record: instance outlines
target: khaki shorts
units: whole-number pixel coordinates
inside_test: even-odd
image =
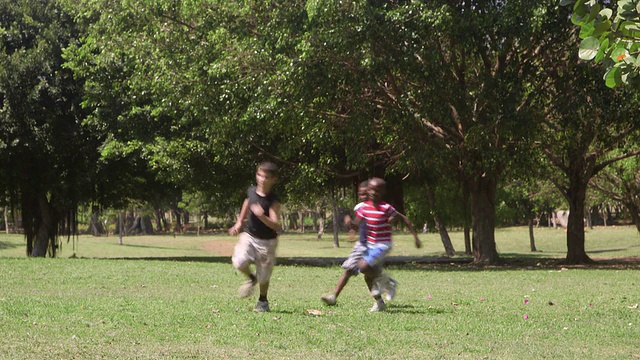
[[[239,235],[239,240],[235,246],[234,253],[232,257],[233,266],[237,269],[247,268],[252,262],[256,267],[256,276],[259,284],[264,284],[269,282],[276,259],[276,250],[278,243],[278,239],[272,239],[266,240],[256,238],[245,232]]]

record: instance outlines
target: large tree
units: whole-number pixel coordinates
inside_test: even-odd
[[[591,184],[608,198],[619,203],[626,208],[633,222],[640,233],[640,157],[636,157],[623,160],[611,166],[592,179]]]
[[[61,54],[64,48],[79,38],[79,30],[72,18],[53,0],[1,0],[0,5],[0,78],[0,161],[1,193],[8,193],[12,203],[20,208],[27,244],[27,256],[54,256],[59,245],[58,235],[62,233],[73,234],[76,230],[75,213],[76,207],[94,194],[92,183],[97,153],[98,140],[81,125],[84,115],[80,105],[83,84],[75,80],[71,71],[63,67],[64,60]]]
[[[571,54],[575,38],[568,37],[566,42],[560,43],[554,51],[560,61],[545,68],[550,74],[547,82],[538,99],[545,110],[545,118],[540,136],[542,148],[550,162],[557,170],[557,176],[550,177],[569,204],[569,216],[567,230],[567,251],[566,262],[572,264],[588,263],[592,260],[586,255],[585,242],[584,221],[587,190],[591,180],[609,166],[621,160],[636,156],[640,153],[635,140],[640,132],[640,116],[637,94],[628,88],[610,90],[601,81],[592,64],[575,59]]]
[[[475,261],[494,263],[499,261],[494,235],[495,225],[495,199],[498,184],[519,161],[526,158],[532,143],[536,125],[530,101],[535,95],[535,79],[539,54],[553,42],[549,29],[555,26],[556,8],[552,2],[511,1],[507,2],[483,1],[429,1],[397,5],[382,3],[376,8],[375,25],[372,29],[376,52],[374,57],[380,106],[388,111],[388,131],[405,136],[404,142],[424,146],[424,134],[437,138],[444,146],[440,155],[449,159],[448,163],[455,165],[459,180],[470,196],[473,237],[473,252]],[[434,147],[438,143],[426,142]]]

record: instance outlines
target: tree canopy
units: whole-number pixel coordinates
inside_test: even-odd
[[[99,139],[82,125],[85,113],[80,104],[83,91],[83,83],[75,79],[71,70],[64,67],[63,49],[78,41],[80,30],[71,16],[54,1],[19,0],[15,1],[0,1],[0,132],[2,136],[0,143],[0,192],[6,194],[10,202],[21,209],[23,225],[27,241],[27,253],[31,256],[43,256],[48,252],[54,256],[58,246],[57,235],[62,232],[72,233],[74,228],[74,215],[78,205],[95,195],[93,184]]]
[[[147,202],[155,209],[167,203],[176,213],[183,206],[227,214],[240,204],[246,188],[254,179],[255,164],[268,158],[282,167],[280,194],[293,205],[335,203],[336,188],[350,188],[368,176],[386,176],[398,207],[402,209],[403,187],[407,186],[414,200],[416,190],[428,192],[430,215],[446,221],[448,212],[467,214],[461,222],[473,235],[471,249],[476,262],[499,262],[494,235],[497,199],[506,183],[522,182],[528,194],[539,176],[553,179],[559,190],[566,190],[573,179],[585,186],[598,171],[575,165],[574,173],[564,170],[576,164],[612,164],[615,150],[632,157],[638,129],[633,110],[638,100],[627,93],[595,87],[591,67],[572,56],[579,34],[570,23],[592,18],[582,11],[598,7],[592,2],[579,2],[573,12],[554,1],[341,1],[316,0],[231,2],[219,0],[147,1],[127,0],[53,0],[28,7],[29,0],[20,0],[21,8],[4,1],[2,70],[0,76],[3,103],[2,127],[8,131],[0,149],[1,170],[15,178],[23,166],[48,163],[52,174],[32,176],[40,198],[54,204],[61,185],[82,189],[82,195],[62,196],[70,207],[88,201],[115,208],[135,199]],[[32,163],[17,149],[28,140],[40,139],[47,135]],[[33,14],[45,7],[56,15],[31,30]],[[459,198],[461,211],[432,209],[444,202],[435,197]],[[2,189],[27,200],[27,192],[2,181]],[[584,241],[568,241],[569,253],[584,253]],[[39,77],[25,66],[36,63],[49,70]],[[51,99],[67,90],[64,101],[41,103],[43,92]],[[585,193],[563,191],[570,204]],[[11,34],[30,34],[45,40],[37,42]],[[24,30],[10,17],[21,13]],[[544,166],[551,162],[561,171],[553,173]],[[82,146],[82,151],[68,151],[67,144]],[[412,203],[409,211],[424,212]],[[66,81],[41,82],[49,77]],[[23,51],[15,51],[18,37]],[[62,164],[70,163],[76,167],[67,170]],[[604,21],[597,13],[591,21]],[[29,107],[17,99],[29,99]],[[28,146],[31,154],[40,148]]]
[[[580,27],[580,36],[581,40],[578,54],[581,59],[601,63],[605,69],[604,79],[607,86],[611,88],[628,84],[636,88],[640,87],[640,59],[638,55],[640,48],[640,0],[617,0],[614,5],[614,1],[578,0],[560,0],[563,6],[573,5],[573,11],[572,22]]]

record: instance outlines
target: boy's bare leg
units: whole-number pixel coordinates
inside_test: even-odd
[[[270,283],[268,281],[267,283],[263,283],[259,284],[260,297],[262,298],[263,296],[266,300],[267,296]]]
[[[380,282],[380,278],[383,270],[379,267],[371,267],[366,261],[362,260],[360,264],[360,270],[365,276],[365,280],[372,296],[376,302],[370,310],[371,312],[379,311],[383,311],[386,309],[386,305],[382,297]]]
[[[354,274],[353,272],[349,270],[345,270],[341,275],[338,281],[335,289],[334,292],[335,297],[338,297],[341,292],[344,288],[348,282],[351,276],[355,275]]]
[[[238,297],[243,298],[250,296],[257,281],[256,275],[252,273],[249,266],[246,266],[241,268],[237,268],[237,270],[245,275],[249,279],[243,284],[242,284],[238,290]]]
[[[336,287],[333,294],[325,295],[321,297],[321,300],[327,305],[331,306],[336,304],[337,298],[348,282],[350,277],[356,273],[350,270],[345,270],[341,275],[338,280]]]

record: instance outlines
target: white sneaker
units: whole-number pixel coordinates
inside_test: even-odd
[[[388,283],[387,285],[386,292],[384,296],[386,301],[391,301],[394,299],[396,292],[397,281],[395,279],[391,278],[390,278]]]
[[[255,308],[252,310],[255,312],[270,312],[269,304],[268,301],[261,301],[259,300],[256,304]]]
[[[381,301],[377,301],[370,310],[370,312],[376,312],[385,311],[387,307],[384,301],[380,300]]]
[[[383,290],[385,290],[386,286],[388,282],[387,278],[383,275],[379,276],[375,278],[372,284],[370,292],[371,296],[375,297],[382,294]]]
[[[240,286],[238,290],[238,297],[243,298],[249,297],[253,292],[256,284],[256,282],[252,280],[248,280]]]
[[[324,295],[326,296],[322,296],[321,299],[326,305],[331,306],[335,305],[337,302],[336,296],[334,295]]]

